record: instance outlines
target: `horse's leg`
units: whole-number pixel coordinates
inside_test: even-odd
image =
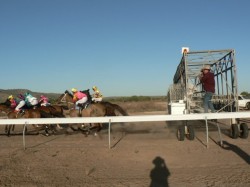
[[[103,126],[102,127],[102,123],[98,123],[97,132],[96,133],[101,131]]]
[[[36,124],[37,125],[33,124],[32,125],[33,127],[37,133],[38,136],[40,130],[42,129],[40,125]]]
[[[51,135],[49,133],[50,127],[49,129],[49,125],[45,125],[44,132],[45,130],[45,135],[47,136]]]
[[[97,134],[102,128],[101,124],[99,123],[94,123],[96,124],[92,124],[94,125],[90,127],[90,130],[96,129],[95,134],[94,132],[94,136],[95,136],[99,135]]]
[[[8,125],[7,134],[8,138],[10,135],[10,133],[12,125]]]
[[[8,126],[10,125],[5,125],[5,131],[6,135],[8,131]]]
[[[61,124],[56,124],[56,127],[61,130],[62,129],[64,128],[59,125]]]
[[[70,124],[69,125],[71,129],[71,130],[76,131],[80,130],[79,129],[79,128],[78,124]],[[73,127],[76,125],[77,127],[78,128]]]
[[[50,124],[49,127],[52,132],[52,134],[55,134],[57,131],[57,126],[59,126],[59,124]],[[60,128],[61,129],[62,129],[61,125]]]
[[[14,131],[15,127],[15,125],[12,125],[12,131]]]

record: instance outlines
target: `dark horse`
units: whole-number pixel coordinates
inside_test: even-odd
[[[2,112],[6,113],[8,119],[23,118],[41,118],[41,112],[35,109],[26,109],[25,112],[21,112],[17,113],[12,109],[11,109],[9,104],[7,100],[5,103],[0,103],[0,112]],[[5,127],[5,131],[8,137],[9,135],[10,137],[10,130],[14,131],[14,129],[15,125],[6,125]],[[33,125],[37,132],[41,129],[41,127],[37,125],[35,126]]]
[[[17,113],[13,111],[12,107],[11,109],[9,100],[6,100],[4,103],[0,103],[0,111],[2,111],[8,115],[6,116],[10,119],[21,118],[39,118],[58,117],[64,117],[62,109],[60,106],[46,106],[48,107],[42,106],[37,105],[36,109],[30,108],[26,106],[22,107],[25,108],[20,112]],[[50,135],[49,134],[48,130],[51,130],[54,134],[55,130],[55,127],[52,125],[33,125],[37,131],[37,132],[42,129],[44,129],[46,133],[46,135]],[[5,127],[5,131],[9,137],[10,134],[10,130],[14,131],[15,125],[6,125]]]
[[[102,102],[96,103],[92,102],[92,99],[90,94],[89,93],[89,88],[88,90],[82,91],[81,92],[85,93],[88,97],[87,106],[88,107],[79,111],[74,109],[73,95],[67,90],[57,99],[58,103],[66,103],[68,108],[70,109],[69,115],[71,116],[69,117],[92,117],[111,116],[116,116],[116,114],[117,112],[122,115],[126,116],[128,115],[126,111],[124,110],[118,105],[107,102]],[[97,130],[98,133],[102,128],[102,124],[91,124],[87,127],[90,127],[89,130],[96,128]],[[71,127],[73,126],[70,126],[72,130],[76,130]],[[80,126],[77,127],[80,129]],[[83,109],[85,107],[84,105]]]

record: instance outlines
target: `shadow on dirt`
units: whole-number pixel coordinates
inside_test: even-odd
[[[237,146],[230,143],[226,141],[223,141],[223,149],[230,151],[232,151],[238,155],[240,157],[248,164],[250,165],[250,157],[248,153],[247,153]]]
[[[158,156],[151,162],[156,166],[151,170],[150,175],[151,180],[150,187],[156,187],[160,186],[169,187],[168,180],[169,175],[170,177],[170,172],[165,163],[165,160],[162,158]]]

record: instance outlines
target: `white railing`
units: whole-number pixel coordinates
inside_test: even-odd
[[[0,125],[24,125],[24,130],[27,125],[34,124],[64,124],[87,123],[109,123],[109,149],[110,147],[110,131],[111,123],[126,122],[139,122],[162,121],[178,121],[201,120],[205,120],[206,124],[207,145],[208,147],[208,125],[207,120],[216,119],[229,119],[238,118],[236,119],[245,118],[250,118],[250,112],[226,112],[224,113],[210,113],[194,114],[172,115],[152,115],[130,116],[121,116],[99,117],[86,117],[64,118],[33,118],[11,119],[0,119]],[[25,149],[25,131],[23,131],[23,143]]]

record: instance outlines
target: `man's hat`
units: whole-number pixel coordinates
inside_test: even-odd
[[[203,66],[202,70],[210,70],[211,68],[211,66],[210,65],[206,65],[204,66]]]

